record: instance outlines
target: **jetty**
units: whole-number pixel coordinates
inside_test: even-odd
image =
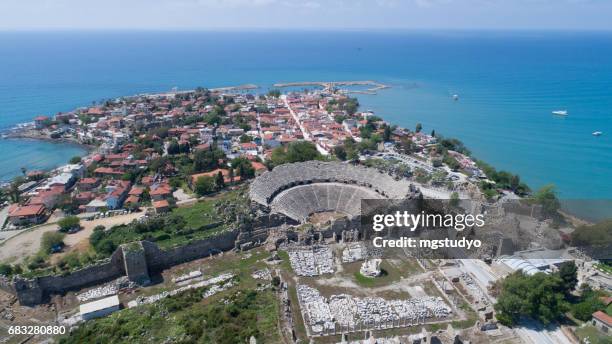
[[[321,87],[326,91],[330,91],[335,88],[339,88],[343,86],[371,86],[364,90],[344,90],[345,94],[346,93],[372,94],[373,95],[377,93],[377,91],[391,87],[380,82],[369,80],[365,81],[313,81],[299,82],[277,83],[272,86],[279,88],[292,87],[306,87],[317,86]]]

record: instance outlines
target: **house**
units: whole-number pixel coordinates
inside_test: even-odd
[[[43,129],[49,121],[49,117],[45,116],[38,116],[34,118],[34,122],[36,129]]]
[[[60,198],[60,197],[65,191],[63,186],[54,186],[52,187],[43,189],[39,189],[34,197],[33,197],[28,201],[28,205],[33,205],[40,204],[44,205],[48,209],[52,209],[56,205]]]
[[[169,211],[169,203],[167,200],[163,199],[164,200],[154,201],[153,200],[152,204],[157,214],[168,212],[166,211]]]
[[[46,209],[44,205],[40,204],[31,205],[21,206],[17,205],[11,209],[10,208],[8,216],[9,222],[16,226],[20,226],[36,224],[41,223],[45,220],[46,214]]]
[[[107,209],[107,203],[103,200],[98,198],[92,200],[87,204],[85,206],[85,211],[88,213],[93,213],[100,212]]]
[[[107,176],[111,176],[109,177],[116,178],[121,177],[124,173],[123,171],[115,169],[108,167],[99,167],[94,170],[95,174],[102,177]]]
[[[145,190],[141,187],[137,187],[136,186],[132,187],[128,194],[130,196],[132,196],[141,197],[144,191]]]
[[[106,316],[120,309],[120,302],[118,296],[114,294],[114,296],[109,297],[98,300],[80,305],[79,308],[80,314],[83,320],[89,320]]]
[[[140,197],[135,195],[129,195],[125,201],[124,200],[124,205],[129,206],[137,205],[139,203],[140,199]]]
[[[601,311],[598,311],[592,314],[592,325],[596,327],[597,329],[606,334],[608,334],[612,333],[611,329],[612,325],[612,317],[605,313]]]
[[[79,205],[85,205],[91,201],[95,196],[91,191],[82,191],[84,192],[80,192],[74,196],[74,198]]]
[[[71,173],[62,173],[60,174],[55,176],[49,179],[50,180],[46,183],[48,187],[60,186],[64,188],[64,191],[68,189],[73,185],[75,180],[75,176]]]
[[[257,174],[262,173],[267,170],[266,166],[262,163],[257,161],[251,161],[251,165],[254,169]]]
[[[151,189],[149,193],[153,201],[158,201],[166,199],[172,196],[172,191],[171,187],[167,184],[163,183],[165,184],[160,184],[156,186],[152,186]]]
[[[100,179],[98,178],[81,178],[77,183],[77,188],[81,191],[89,191],[97,187],[100,183]]]
[[[129,190],[131,185],[130,181],[113,181],[106,186],[109,193],[104,197],[104,201],[106,202],[109,209],[116,209],[121,208]]]

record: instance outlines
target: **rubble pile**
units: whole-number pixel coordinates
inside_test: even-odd
[[[336,324],[341,327],[355,328],[359,326],[367,328],[379,326],[382,324],[400,327],[423,322],[427,319],[442,318],[449,316],[452,312],[450,307],[439,297],[422,297],[403,300],[388,300],[378,297],[372,297],[360,298],[345,294],[333,295],[328,299],[324,297],[314,288],[304,285],[297,285],[298,297],[307,323],[315,334],[322,334],[327,331],[332,331],[336,329]]]
[[[137,285],[124,276],[124,277],[119,278],[112,282],[89,290],[80,294],[76,295],[77,300],[82,303],[101,298],[117,294],[119,290],[129,288],[133,288]]]
[[[203,295],[204,298],[207,298],[216,294],[220,292],[228,289],[234,286],[235,284],[231,281],[227,282],[229,283],[221,284],[216,284],[207,290],[206,291]]]
[[[311,246],[309,247],[301,247],[288,250],[291,266],[294,272],[299,276],[316,276],[324,274],[333,273],[334,269],[333,254],[331,250],[328,246]]]
[[[135,300],[128,302],[128,308],[132,308],[141,305],[146,304],[150,304],[167,297],[176,295],[190,289],[195,289],[199,288],[224,283],[230,280],[236,276],[231,273],[226,273],[213,278],[212,278],[192,284],[187,285],[170,291],[165,291],[161,293],[147,297],[139,297]]]
[[[342,254],[342,263],[350,263],[363,260],[381,258],[382,256],[382,249],[371,246],[366,245],[362,242],[350,243],[343,251]]]
[[[362,260],[367,257],[367,250],[364,244],[360,242],[354,243],[349,245],[343,250],[342,255],[342,263],[350,263]]]
[[[183,275],[176,277],[172,279],[173,282],[178,284],[181,282],[182,282],[202,276],[202,272],[200,270],[196,270]]]
[[[265,268],[265,269],[258,270],[253,272],[251,275],[254,279],[264,280],[268,281],[272,280],[272,277],[271,272],[269,269]]]
[[[483,292],[477,285],[473,278],[469,274],[464,272],[460,276],[463,283],[467,288],[472,296],[473,296],[476,302],[488,306],[490,302],[486,295]]]

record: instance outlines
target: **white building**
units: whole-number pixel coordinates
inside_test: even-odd
[[[108,315],[120,309],[120,304],[118,296],[114,294],[114,296],[109,297],[88,303],[80,305],[80,314],[83,320],[88,320],[103,317]]]

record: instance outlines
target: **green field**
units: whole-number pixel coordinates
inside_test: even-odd
[[[607,336],[600,332],[595,327],[591,325],[586,326],[577,328],[575,332],[576,332],[582,343],[587,336],[591,344],[612,344],[612,336]]]
[[[280,337],[277,329],[278,313],[277,299],[272,291],[260,291],[248,290],[231,292],[224,297],[225,302],[205,303],[201,300],[204,289],[196,289],[160,301],[154,304],[128,309],[115,313],[108,317],[87,322],[71,332],[69,336],[59,339],[61,344],[84,343],[214,343],[224,344],[247,343],[251,336],[255,337],[259,343],[280,343]]]

